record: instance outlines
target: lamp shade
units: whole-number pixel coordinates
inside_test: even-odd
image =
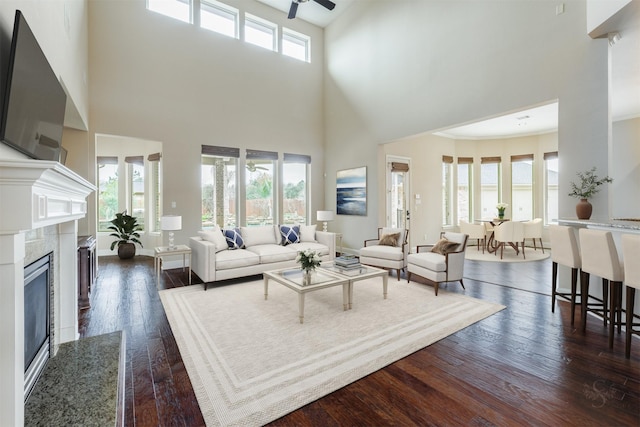
[[[161,229],[164,231],[170,231],[181,230],[182,226],[182,220],[181,216],[173,215],[166,216],[161,216]]]
[[[320,221],[331,221],[335,218],[334,217],[333,211],[317,211],[317,220]]]

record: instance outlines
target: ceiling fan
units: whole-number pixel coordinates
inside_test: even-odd
[[[260,166],[257,166],[253,161],[249,161],[246,165],[247,170],[250,172],[255,172],[258,170],[269,170],[268,168]]]
[[[292,19],[295,18],[297,10],[299,4],[308,2],[310,0],[292,0],[292,1],[288,16],[288,19]],[[336,4],[329,0],[312,0],[330,10],[334,10]]]

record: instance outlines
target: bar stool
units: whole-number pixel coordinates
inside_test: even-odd
[[[640,326],[640,323],[633,323],[634,313],[634,304],[636,289],[640,289],[640,261],[637,256],[640,252],[640,235],[622,234],[622,249],[624,260],[624,270],[625,284],[627,288],[626,297],[626,321],[625,356],[628,360],[630,356],[631,342],[632,334],[640,335],[640,330],[632,328]]]
[[[566,226],[551,225],[549,228],[551,247],[552,269],[552,313],[555,309],[556,296],[563,298],[571,303],[571,324],[573,327],[574,323],[578,275],[581,268],[581,259],[577,239],[574,228]],[[557,292],[557,279],[558,263],[571,268],[571,293]]]
[[[622,283],[624,279],[624,271],[618,256],[611,232],[581,228],[579,233],[582,263],[581,286],[582,325],[585,332],[586,328],[587,310],[597,313],[601,310],[588,309],[592,303],[588,303],[589,295],[589,279],[591,274],[601,277],[603,286],[603,295],[602,304],[593,304],[593,306],[602,306],[602,315],[604,319],[604,326],[609,320],[609,348],[613,348],[614,326],[618,324],[618,332],[621,333],[621,305]],[[610,308],[607,314],[607,288],[610,288]]]

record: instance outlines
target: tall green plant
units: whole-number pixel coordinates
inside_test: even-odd
[[[118,245],[129,243],[136,243],[143,247],[143,246],[139,239],[140,235],[137,231],[141,231],[140,227],[137,223],[137,218],[127,214],[126,211],[116,214],[116,218],[110,221],[112,225],[107,228],[113,231],[115,231],[109,235],[116,238],[111,245],[111,251]]]

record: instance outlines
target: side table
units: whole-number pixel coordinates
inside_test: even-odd
[[[188,283],[190,286],[192,282],[191,273],[191,248],[186,245],[176,245],[172,250],[167,246],[156,247],[154,250],[154,266],[156,271],[157,279],[157,283],[160,284],[160,278],[161,266],[163,261],[163,257],[168,256],[179,255],[183,255],[183,271],[185,270],[186,262],[187,255],[189,259],[188,270]]]

